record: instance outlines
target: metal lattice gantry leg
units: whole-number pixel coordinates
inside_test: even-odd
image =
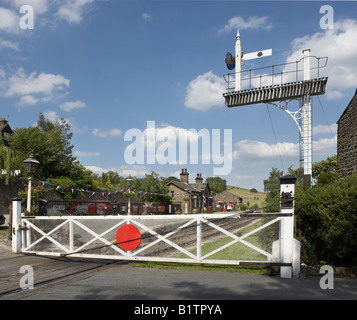
[[[299,100],[300,106],[297,111],[292,111],[288,109],[288,104],[294,99],[287,101],[281,101],[280,100],[278,104],[274,103],[268,103],[275,106],[276,106],[284,111],[289,114],[292,119],[293,119],[299,130],[302,142],[303,155],[304,175],[304,185],[310,185],[312,178],[312,114],[311,97],[308,95],[298,100]]]
[[[303,152],[304,158],[303,156],[304,170],[304,185],[310,185],[312,177],[312,128],[311,105],[311,100],[309,96],[302,98],[302,132]]]
[[[304,155],[304,185],[311,185],[312,169],[312,124],[311,103],[311,99],[309,95],[307,95],[302,98],[302,121],[303,133]],[[311,79],[310,70],[310,49],[307,49],[302,52],[304,56],[304,81],[307,81]]]

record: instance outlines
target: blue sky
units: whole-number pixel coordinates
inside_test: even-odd
[[[224,129],[232,129],[232,169],[229,174],[220,176],[232,185],[263,190],[263,179],[267,178],[272,167],[286,171],[289,166],[298,167],[298,128],[288,114],[274,106],[263,104],[230,109],[225,107],[222,95],[225,91],[224,74],[228,73],[224,61],[227,51],[233,52],[238,27],[240,31],[243,53],[272,48],[274,55],[257,60],[246,61],[245,69],[296,61],[302,57],[301,50],[309,47],[313,56],[328,56],[328,64],[321,74],[329,77],[326,95],[313,99],[313,162],[336,154],[336,122],[351,99],[357,87],[357,45],[357,3],[353,1],[346,2],[324,1],[167,1],[75,0],[0,0],[0,116],[9,119],[12,129],[35,125],[41,111],[48,119],[64,118],[72,125],[74,153],[82,164],[95,172],[114,170],[123,176],[130,174],[139,177],[154,171],[163,176],[178,175],[182,168],[188,168],[192,183],[197,172],[205,177],[213,176],[214,162],[195,164],[188,159],[187,164],[178,162],[167,164],[153,163],[128,164],[123,156],[131,142],[124,139],[126,132],[134,128],[146,133],[148,121],[155,121],[156,131],[180,133],[172,143],[176,142],[191,129],[207,129],[213,137],[213,129],[219,129],[223,153]],[[19,23],[24,14],[19,13],[22,5],[31,5],[34,11],[34,29],[21,29]],[[333,29],[322,29],[320,21],[324,16],[319,9],[328,3],[333,10]]]

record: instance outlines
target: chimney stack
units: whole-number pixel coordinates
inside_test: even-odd
[[[181,173],[180,174],[180,181],[183,183],[188,183],[189,179],[189,173],[187,171],[187,167],[186,169],[182,169]]]
[[[199,183],[203,183],[203,181],[202,174],[200,173],[198,173],[196,178],[195,178],[197,185]]]

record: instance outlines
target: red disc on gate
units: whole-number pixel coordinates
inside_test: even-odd
[[[116,236],[116,240],[118,244],[118,245],[121,249],[131,251],[135,249],[140,245],[141,239],[141,234],[138,228],[133,225],[129,224],[128,224],[121,226],[117,231]]]

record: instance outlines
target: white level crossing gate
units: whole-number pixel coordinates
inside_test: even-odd
[[[250,213],[214,214],[144,216],[52,216],[21,217],[21,203],[18,198],[13,200],[13,251],[44,256],[61,256],[132,261],[157,261],[191,263],[243,265],[250,264],[277,265],[281,267],[281,276],[288,278],[299,275],[300,256],[299,243],[293,237],[293,208],[294,180],[281,180],[282,202],[280,213],[258,214]]]

